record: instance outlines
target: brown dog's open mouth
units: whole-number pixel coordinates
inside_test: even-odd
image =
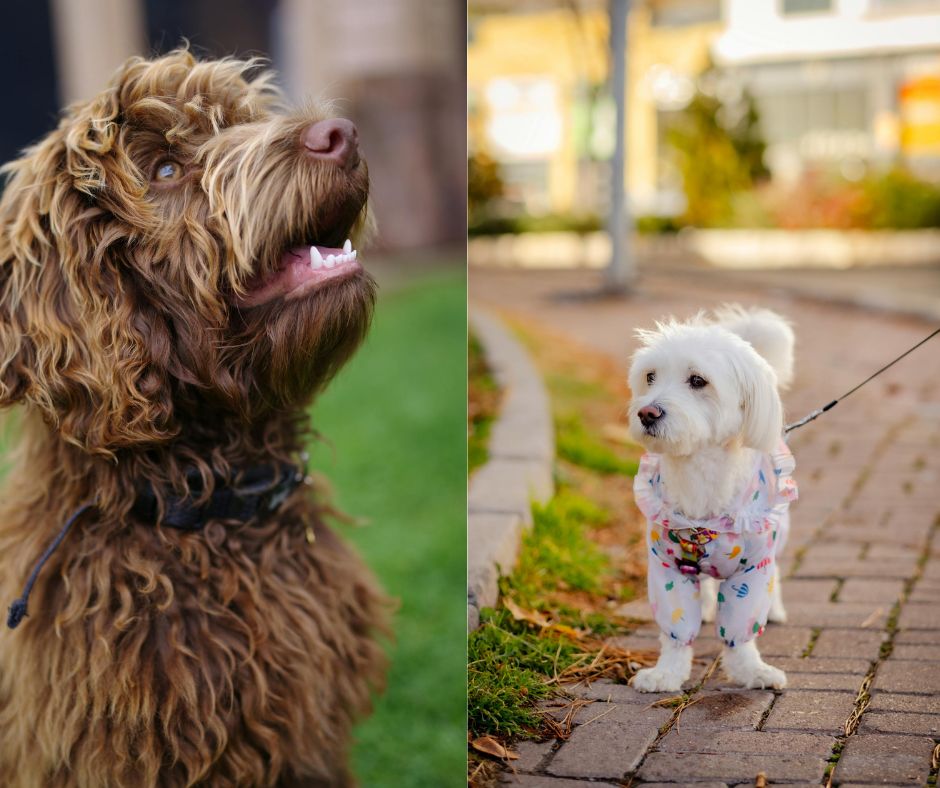
[[[278,270],[265,278],[252,280],[247,283],[247,293],[234,299],[239,307],[253,307],[267,303],[277,298],[289,300],[304,296],[326,282],[349,276],[362,269],[357,259],[358,254],[348,239],[341,249],[323,246],[295,247],[282,254]]]

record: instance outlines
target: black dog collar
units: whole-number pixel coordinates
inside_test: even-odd
[[[243,523],[274,510],[304,481],[305,474],[299,467],[288,465],[260,465],[243,470],[232,480],[216,477],[216,483],[210,498],[203,504],[195,505],[192,499],[200,497],[203,488],[201,475],[191,471],[187,477],[191,493],[190,497],[166,496],[164,503],[164,512],[160,525],[188,531],[201,530],[211,519],[233,519]],[[131,511],[135,519],[150,525],[157,524],[158,514],[157,498],[150,484],[140,489]]]
[[[260,515],[276,510],[305,479],[303,470],[293,465],[263,465],[249,468],[237,474],[234,481],[218,477],[212,493],[207,501],[199,505],[193,503],[203,489],[201,475],[192,471],[187,476],[192,497],[167,496],[165,500],[163,518],[158,518],[159,506],[153,488],[149,484],[140,490],[130,513],[138,520],[149,525],[161,525],[188,531],[201,530],[210,519],[232,519],[244,523]],[[16,628],[27,615],[28,597],[44,564],[64,540],[72,526],[84,512],[96,506],[95,501],[84,503],[72,513],[57,536],[38,559],[25,584],[22,596],[14,601],[9,608],[7,624],[10,629]]]

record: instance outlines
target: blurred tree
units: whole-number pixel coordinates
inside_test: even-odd
[[[504,195],[504,185],[498,163],[485,152],[479,151],[468,156],[468,223],[473,226],[491,217],[491,211],[492,203]]]
[[[727,226],[733,223],[735,196],[750,189],[770,176],[763,159],[766,145],[761,134],[758,111],[753,97],[744,90],[730,91],[721,87],[721,76],[711,69],[699,79],[699,87],[687,107],[680,112],[666,134],[667,141],[674,149],[687,203],[684,219],[687,224],[703,227]],[[722,94],[733,96],[722,101]]]

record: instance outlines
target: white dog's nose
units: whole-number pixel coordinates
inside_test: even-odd
[[[641,423],[645,428],[650,426],[663,416],[663,411],[659,408],[653,405],[649,405],[639,409],[638,413],[638,417]]]

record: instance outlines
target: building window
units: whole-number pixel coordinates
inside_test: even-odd
[[[784,15],[789,15],[822,12],[828,12],[832,10],[832,0],[782,0],[782,11]]]
[[[930,12],[940,11],[940,0],[871,0],[871,9],[874,11],[897,11],[903,13]]]
[[[721,22],[721,0],[659,0],[652,4],[652,25],[660,27],[678,27]]]
[[[759,95],[757,99],[763,133],[769,143],[798,141],[806,134],[815,131],[865,131],[868,126],[867,94],[864,88],[803,91],[793,91],[779,94]]]
[[[564,118],[560,104],[559,89],[550,77],[501,77],[490,81],[484,91],[488,111],[487,138],[494,153],[510,159],[539,159],[550,156],[558,150],[562,142]]]

